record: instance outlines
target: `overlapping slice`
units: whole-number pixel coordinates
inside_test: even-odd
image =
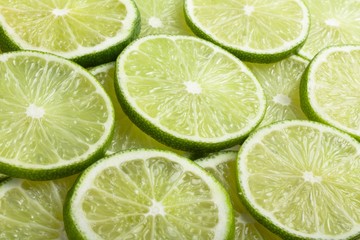
[[[9,176],[32,179],[52,179],[77,173],[102,156],[109,141],[112,133],[114,121],[114,111],[109,97],[95,78],[83,68],[68,60],[50,54],[26,51],[17,51],[0,55],[0,137],[0,172]]]
[[[192,161],[169,152],[143,149],[119,152],[97,162],[84,171],[70,193],[65,205],[64,215],[66,231],[70,239],[220,239],[231,239],[233,232],[233,218],[231,205],[228,194],[218,181]]]
[[[116,86],[117,94],[124,111],[137,126],[156,139],[172,147],[189,151],[213,151],[233,146],[243,140],[257,125],[261,120],[264,114],[266,105],[263,91],[260,84],[244,64],[234,56],[212,43],[191,36],[175,36],[160,35],[156,36],[149,36],[136,40],[122,52],[117,61]]]
[[[42,51],[54,53],[73,60],[85,66],[92,66],[115,60],[121,49],[129,43],[139,33],[140,27],[140,17],[136,6],[132,0],[116,0],[96,1],[90,0],[76,1],[18,0],[14,1],[6,0],[0,0],[0,26],[2,31],[0,33],[0,42],[2,50],[17,50],[21,49]]]
[[[240,150],[237,167],[240,195],[248,209],[257,220],[280,235],[285,239],[360,239],[360,205],[358,200],[360,196],[360,181],[359,177],[360,171],[360,143],[348,135],[332,127],[315,122],[304,120],[292,120],[279,122],[259,129],[245,141]]]
[[[235,239],[240,240],[280,240],[280,237],[271,232],[262,225],[257,222],[250,214],[242,204],[238,194],[236,172],[236,165],[237,151],[221,151],[221,152],[210,155],[207,157],[196,160],[196,163],[211,173],[216,177],[225,188],[230,195],[231,201],[234,209],[235,223]]]
[[[199,36],[212,41],[231,51],[241,59],[246,61],[267,63],[278,61],[294,53],[304,42],[309,31],[310,19],[308,10],[304,3],[300,0],[264,0],[260,1],[238,0],[239,1],[229,0],[216,1],[210,0],[185,0],[185,13],[187,22],[194,32]]]

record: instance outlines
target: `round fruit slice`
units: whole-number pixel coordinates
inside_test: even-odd
[[[320,52],[313,60],[310,64],[301,82],[300,92],[301,96],[301,106],[310,119],[316,120],[333,126],[350,134],[360,140],[360,94],[359,96],[360,83],[359,79],[360,73],[360,45],[354,45],[352,46],[340,46],[327,48]]]
[[[157,140],[175,148],[190,151],[213,151],[235,145],[245,138],[252,129],[256,127],[264,115],[266,104],[264,94],[260,84],[244,64],[237,58],[212,43],[191,36],[175,36],[160,35],[156,36],[148,36],[137,40],[124,50],[117,60],[116,87],[118,98],[124,111],[137,126]]]
[[[22,51],[0,54],[0,116],[0,168],[2,173],[14,177],[33,179],[52,179],[77,173],[102,156],[109,141],[112,133],[114,121],[114,111],[109,97],[95,78],[83,68],[68,60],[52,55],[38,52]]]
[[[0,239],[67,239],[66,233],[64,229],[63,216],[62,209],[66,194],[76,178],[72,176],[67,178],[50,181],[43,181],[39,182],[13,178],[0,183],[0,217],[1,221],[0,226]]]
[[[240,0],[236,1],[232,0],[215,1],[209,0],[185,0],[185,11],[186,19],[193,32],[199,36],[214,42],[230,51],[243,60],[251,62],[259,62],[266,63],[278,61],[294,53],[304,42],[307,36],[310,24],[308,11],[304,3],[300,0],[279,0],[275,1],[271,0],[254,1]]]
[[[300,97],[299,93],[300,81],[303,74],[308,63],[308,61],[298,56],[292,56],[278,62],[266,64],[252,63],[245,63],[254,74],[262,86],[264,90],[267,100],[267,107],[265,115],[263,119],[258,127],[267,125],[274,122],[282,120],[301,119],[306,119],[305,115],[302,111],[300,104]]]
[[[334,1],[314,0],[304,0],[309,10],[311,19],[311,24],[309,34],[303,46],[298,53],[302,56],[311,59],[320,51],[324,48],[335,45],[352,44],[360,44],[360,1],[356,0],[338,0]]]
[[[115,60],[120,52],[133,38],[137,36],[140,30],[140,16],[135,4],[132,0],[119,0],[95,1],[91,0],[75,1],[55,1],[39,0],[35,1],[23,0],[12,1],[6,0],[0,0],[0,43],[2,50],[8,51],[24,49],[25,50],[36,50],[53,53],[75,61],[85,66],[94,66],[103,63]]]
[[[247,208],[257,220],[285,239],[360,239],[360,204],[358,200],[360,196],[359,186],[360,182],[359,176],[360,172],[360,143],[348,135],[332,127],[320,123],[303,120],[292,120],[279,122],[262,128],[257,131],[245,141],[240,150],[238,158],[238,179],[240,195]]]
[[[233,220],[232,209],[228,194],[217,180],[191,161],[170,152],[152,150],[138,149],[118,153],[97,162],[84,171],[71,191],[65,204],[64,212],[65,226],[68,236],[72,239],[231,239],[233,232]]]
[[[279,240],[281,238],[271,232],[262,225],[257,222],[248,212],[241,202],[238,194],[236,172],[236,167],[237,151],[224,151],[216,153],[212,154],[207,157],[196,160],[196,163],[211,173],[216,177],[225,188],[230,195],[232,205],[234,209],[235,223],[235,239],[240,240]]]
[[[135,0],[137,6],[139,10],[141,17],[141,28],[140,37],[155,34],[187,35],[193,35],[192,31],[188,27],[185,20],[183,8],[184,2],[183,0]]]
[[[105,154],[109,155],[124,150],[136,148],[154,148],[159,149],[177,151],[167,146],[160,143],[142,131],[134,124],[131,121],[123,111],[117,99],[114,86],[115,74],[115,63],[111,62],[92,68],[90,71],[99,81],[102,85],[110,97],[112,101],[114,107],[115,113],[115,124],[113,137],[111,143],[107,149]]]

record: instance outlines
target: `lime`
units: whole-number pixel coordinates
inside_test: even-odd
[[[140,37],[149,35],[158,34],[185,35],[194,35],[190,29],[187,25],[185,20],[183,8],[184,2],[183,0],[135,0],[137,6],[141,15],[141,28]]]
[[[134,124],[131,121],[123,111],[117,99],[114,86],[115,72],[115,62],[111,62],[92,68],[90,71],[99,81],[102,85],[110,97],[112,101],[114,107],[115,113],[115,124],[113,137],[111,142],[109,146],[106,151],[106,154],[109,155],[115,153],[119,151],[124,150],[135,148],[153,148],[167,150],[171,150],[180,153],[180,151],[175,150],[160,143],[142,131]]]
[[[267,100],[267,107],[265,115],[259,126],[263,126],[281,120],[302,119],[306,119],[305,114],[301,111],[299,91],[300,81],[303,74],[308,63],[308,61],[295,55],[277,62],[268,64],[252,63],[245,63],[254,74],[263,87]]]
[[[170,152],[156,150],[136,149],[118,153],[98,161],[83,172],[71,191],[65,204],[64,213],[65,228],[69,238],[74,239],[231,239],[233,232],[233,220],[232,209],[228,194],[218,181],[205,171],[191,161]]]
[[[266,106],[265,97],[261,86],[248,68],[237,58],[214,44],[198,38],[187,36],[153,35],[136,40],[121,53],[117,61],[117,69],[115,85],[119,101],[124,111],[139,128],[156,139],[174,148],[189,151],[214,151],[232,146],[243,140],[248,134],[261,120],[264,114]]]
[[[57,1],[39,0],[35,1],[21,0],[14,1],[8,0],[0,0],[0,43],[2,50],[8,51],[24,49],[25,50],[36,50],[53,53],[75,61],[85,66],[94,66],[103,63],[115,60],[120,52],[132,39],[138,35],[140,28],[140,16],[135,4],[132,0],[117,0],[97,1],[90,0],[76,1]]]
[[[83,68],[69,60],[45,53],[26,51],[18,51],[0,54],[0,107],[0,165],[1,173],[11,176],[36,180],[43,179],[52,179],[77,173],[102,156],[112,134],[114,119],[114,111],[109,97],[95,78]]]
[[[359,186],[360,182],[359,176],[360,172],[360,143],[345,133],[327,125],[306,120],[289,120],[272,124],[264,127],[255,132],[245,141],[240,150],[237,162],[238,180],[240,195],[247,208],[257,220],[285,239],[360,239],[360,204],[358,200],[360,196]]]
[[[7,178],[7,176],[3,174],[0,174],[0,181]]]
[[[360,44],[360,0],[304,0],[310,12],[311,22],[309,34],[304,46],[297,52],[304,57],[311,59],[321,50],[326,47],[337,45],[350,44]]]
[[[359,79],[360,73],[360,45],[355,45],[351,46],[344,46],[330,47],[323,50],[312,60],[301,83],[301,106],[310,119],[316,120],[333,126],[350,134],[360,140],[360,94],[359,96],[360,83]]]
[[[63,216],[62,210],[66,194],[74,182],[75,176],[65,178],[51,181],[31,181],[22,179],[12,178],[0,183],[0,239],[20,239],[24,240],[41,239],[67,239],[66,233],[64,229]]]
[[[259,62],[266,63],[278,61],[289,56],[297,50],[304,42],[308,34],[310,23],[309,11],[301,0],[265,0],[259,1],[237,0],[239,1],[229,0],[216,1],[210,0],[185,0],[185,11],[186,19],[193,32],[199,36],[214,42],[238,56],[241,60],[252,62]]]
[[[231,199],[232,205],[234,209],[235,223],[235,239],[240,240],[280,240],[280,238],[276,235],[271,232],[262,225],[260,224],[253,218],[242,204],[238,194],[236,172],[236,167],[237,151],[223,151],[221,152],[212,154],[204,158],[196,160],[196,163],[208,171],[216,177],[225,188],[229,194]]]

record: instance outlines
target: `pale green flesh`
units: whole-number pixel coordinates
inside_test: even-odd
[[[110,38],[114,37],[124,31],[125,27],[123,22],[128,12],[124,3],[118,0],[94,1],[90,0],[80,1],[68,1],[64,0],[56,1],[48,1],[42,0],[38,1],[32,0],[16,1],[4,0],[0,0],[0,10],[5,22],[14,32],[16,39],[20,39],[33,48],[39,49],[45,49],[51,52],[69,52],[78,50],[81,47],[91,47],[96,46]]]
[[[218,224],[219,218],[218,213],[219,209],[213,201],[211,191],[208,186],[198,175],[186,170],[179,164],[160,157],[153,157],[145,160],[140,159],[123,162],[116,167],[109,167],[99,172],[96,177],[91,188],[87,190],[82,198],[82,210],[93,231],[103,239],[157,239],[161,238],[168,239],[189,239],[193,238],[204,239],[211,239],[214,235],[214,227]],[[154,200],[160,206],[156,209],[153,204]]]
[[[145,36],[155,34],[187,35],[194,35],[186,24],[183,9],[183,0],[135,0],[136,4],[139,9],[142,20],[141,21],[141,29],[140,36]]]
[[[308,62],[297,57],[290,57],[275,63],[268,64],[246,63],[246,64],[254,74],[263,87],[267,100],[267,107],[265,115],[258,127],[267,125],[274,122],[282,120],[301,119],[306,119],[305,115],[302,111],[300,105],[299,86],[301,77],[308,63]]]
[[[181,137],[197,139],[208,139],[223,138],[230,134],[236,134],[248,131],[262,116],[264,104],[263,94],[260,86],[251,74],[247,72],[242,64],[229,57],[222,52],[205,43],[194,38],[182,38],[160,37],[144,41],[126,55],[126,61],[122,62],[122,68],[126,77],[126,82],[122,83],[126,88],[133,105],[156,125]]]
[[[210,158],[207,160],[201,160],[197,161],[197,163],[215,176],[225,188],[229,194],[231,199],[234,210],[235,220],[235,239],[240,240],[280,240],[280,238],[276,235],[271,232],[255,220],[246,209],[241,202],[238,193],[236,182],[236,159],[237,153],[235,152],[233,153],[224,153],[224,155],[219,154],[218,157],[225,159],[220,161],[219,162],[218,158]]]
[[[310,73],[310,79],[308,84],[313,87],[309,90],[309,100],[315,112],[326,121],[342,129],[355,135],[360,136],[360,93],[359,95],[360,83],[359,79],[360,73],[360,46],[349,52],[340,50],[326,55],[326,59],[319,59],[320,63],[316,65],[316,69],[313,68]]]
[[[206,0],[189,0],[194,7],[193,12],[195,18],[194,22],[203,27],[212,38],[226,45],[241,49],[258,50],[271,50],[277,48],[289,49],[288,43],[294,41],[302,34],[304,27],[303,21],[305,15],[303,10],[296,1],[279,0],[279,1],[268,0],[256,1],[246,1],[218,0],[214,1]]]
[[[309,125],[293,125],[289,124],[266,132],[250,142],[245,152],[240,158],[240,162],[246,169],[246,190],[251,197],[250,201],[251,205],[255,206],[259,214],[263,214],[271,219],[271,221],[279,227],[295,234],[318,239],[345,239],[352,235],[360,233],[360,204],[358,200],[360,196],[360,181],[359,177],[360,171],[360,147],[357,142],[332,129],[316,127]]]
[[[360,26],[359,22],[360,14],[360,2],[357,0],[347,0],[325,1],[304,0],[309,9],[311,18],[311,25],[308,37],[303,47],[300,49],[299,54],[309,59],[311,59],[322,49],[329,46],[345,44],[360,44]]]
[[[10,164],[30,164],[35,167],[41,167],[66,163],[88,154],[102,142],[103,135],[110,132],[111,111],[104,98],[105,93],[99,91],[99,87],[89,80],[89,76],[68,64],[64,64],[60,61],[48,60],[43,56],[20,54],[0,62],[0,94],[1,98],[0,119],[0,161]],[[29,116],[27,112],[31,109],[31,104],[35,109]]]
[[[75,179],[73,176],[59,180],[38,182],[16,179],[12,179],[3,183],[0,187],[0,239],[22,239],[26,240],[37,239],[51,239],[66,240],[67,238],[64,230],[62,209],[66,194],[68,190],[71,186]]]
[[[166,149],[181,153],[180,151],[172,149],[160,143],[149,136],[142,131],[134,124],[132,122],[123,111],[120,105],[116,96],[114,85],[115,73],[115,67],[114,63],[110,63],[90,70],[99,81],[102,85],[110,97],[112,101],[114,107],[115,113],[115,124],[113,136],[112,140],[106,152],[108,155],[123,150],[137,148],[147,148]]]

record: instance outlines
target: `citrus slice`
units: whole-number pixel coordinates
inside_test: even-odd
[[[7,178],[7,176],[3,174],[0,174],[0,181]]]
[[[360,44],[360,2],[357,0],[338,0],[334,1],[312,0],[304,0],[310,12],[311,22],[309,34],[302,48],[299,49],[298,53],[302,56],[311,59],[321,50],[324,48],[336,45],[351,44]]]
[[[69,238],[74,239],[230,239],[233,233],[233,220],[232,209],[228,194],[217,180],[190,160],[169,152],[153,150],[137,149],[122,152],[112,155],[97,162],[84,171],[71,191],[65,204],[64,212],[65,226]]]
[[[280,238],[276,235],[271,232],[253,218],[242,204],[238,194],[236,172],[236,161],[238,152],[234,151],[224,151],[212,154],[204,158],[199,159],[194,161],[206,170],[210,172],[225,188],[229,194],[231,199],[232,205],[234,209],[235,223],[235,239],[240,240],[280,240]]]
[[[261,120],[265,111],[266,104],[264,94],[260,84],[244,64],[234,56],[214,44],[198,38],[187,36],[154,35],[138,39],[128,46],[120,55],[117,61],[116,85],[117,95],[124,111],[138,127],[159,141],[174,148],[189,151],[213,151],[233,146],[244,139],[248,134]]]
[[[342,46],[332,47],[322,50],[313,60],[310,64],[305,75],[301,83],[300,91],[301,97],[301,106],[310,119],[316,120],[333,126],[350,134],[360,140],[360,94],[359,96],[360,83],[359,79],[360,73],[360,45],[355,45],[351,46]]]
[[[75,176],[65,178],[51,181],[31,181],[22,179],[12,178],[0,183],[0,217],[1,221],[0,226],[0,239],[60,239],[64,240],[68,238],[64,229],[63,216],[62,210],[66,194],[74,182]]]
[[[136,148],[153,148],[167,150],[171,150],[180,154],[180,153],[185,155],[185,153],[172,149],[169,147],[160,143],[142,131],[134,124],[131,121],[123,111],[117,99],[114,86],[115,74],[115,62],[111,62],[92,68],[90,71],[99,81],[102,85],[110,97],[112,101],[114,107],[115,113],[115,124],[113,136],[112,140],[109,146],[106,151],[106,155],[110,155],[119,151],[124,150]]]
[[[15,50],[36,50],[53,53],[75,61],[85,66],[94,66],[103,63],[115,60],[122,48],[128,44],[133,38],[137,36],[140,30],[140,16],[135,4],[132,0],[117,0],[97,1],[88,0],[80,1],[54,1],[40,0],[36,1],[20,0],[16,1],[0,0],[0,43],[2,50],[8,51]]]
[[[137,6],[139,10],[141,17],[141,28],[140,37],[149,35],[158,34],[185,35],[194,35],[190,29],[187,25],[185,20],[183,8],[184,2],[183,0],[135,0]]]
[[[305,120],[287,120],[263,127],[257,131],[245,141],[239,152],[237,170],[240,195],[247,208],[257,220],[285,239],[360,239],[360,205],[358,200],[360,196],[359,186],[360,162],[360,143],[348,135],[334,128],[324,124]]]
[[[69,60],[45,53],[26,51],[17,51],[0,55],[0,116],[0,165],[1,173],[15,177],[33,179],[52,179],[77,173],[102,156],[105,148],[111,137],[114,121],[114,111],[109,97],[95,78],[83,68]]]
[[[265,115],[259,126],[263,126],[281,120],[302,119],[306,119],[305,115],[302,111],[300,104],[299,88],[302,75],[303,74],[308,63],[308,61],[295,55],[278,62],[266,64],[252,63],[247,62],[246,64],[256,77],[262,86],[264,90],[267,100],[267,107]]]
[[[266,63],[278,61],[294,53],[304,42],[308,34],[310,22],[309,12],[304,3],[300,0],[279,0],[275,1],[271,0],[253,1],[240,0],[236,1],[230,0],[217,1],[209,0],[185,0],[185,13],[186,19],[193,32],[199,36],[214,42],[238,56],[241,60],[252,62],[259,62]]]

